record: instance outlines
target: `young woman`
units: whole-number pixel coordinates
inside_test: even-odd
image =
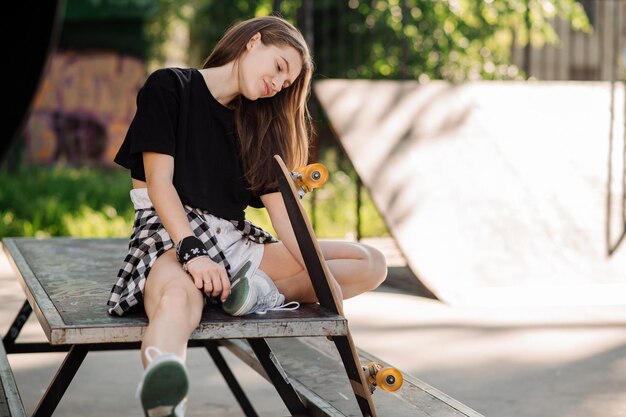
[[[268,16],[248,20],[235,25],[227,31],[200,69],[169,68],[157,70],[149,76],[137,96],[137,111],[115,161],[130,170],[132,181],[131,199],[135,208],[135,221],[128,252],[108,301],[110,314],[121,315],[134,308],[144,308],[149,321],[142,343],[142,359],[146,370],[137,391],[146,415],[183,416],[188,385],[185,363],[187,340],[199,323],[206,299],[221,299],[223,309],[234,316],[290,307],[288,303],[317,302],[273,175],[272,156],[279,153],[291,169],[307,163],[310,126],[307,105],[313,66],[306,43],[298,30],[281,18]],[[374,288],[386,278],[386,264],[381,252],[365,245],[342,242],[319,242],[338,289],[346,299]],[[244,219],[244,209],[248,206],[266,207],[279,240]]]

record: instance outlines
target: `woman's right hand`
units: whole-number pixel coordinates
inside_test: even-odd
[[[224,302],[230,293],[230,282],[225,267],[211,260],[208,256],[202,256],[189,262],[187,269],[188,273],[192,278],[196,287],[201,290],[206,294],[215,297],[221,296],[221,301]]]

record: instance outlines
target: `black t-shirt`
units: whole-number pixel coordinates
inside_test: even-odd
[[[263,206],[259,197],[250,191],[242,170],[239,155],[239,145],[234,124],[233,111],[219,103],[211,94],[202,75],[197,69],[167,68],[157,70],[149,76],[137,97],[137,110],[124,141],[113,161],[131,170],[132,178],[145,181],[142,152],[156,152],[174,156],[174,167],[173,184],[183,204],[202,209],[218,217],[230,220],[244,220],[244,210],[248,205],[259,208]]]

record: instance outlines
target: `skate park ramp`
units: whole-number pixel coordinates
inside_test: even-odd
[[[624,304],[626,297],[626,243],[619,244],[625,228],[624,201],[624,85],[599,82],[473,82],[455,85],[440,80],[422,84],[416,81],[322,80],[314,83],[314,92],[336,136],[373,199],[412,272],[438,299],[451,304],[480,305],[588,305]],[[607,248],[615,249],[610,257]]]

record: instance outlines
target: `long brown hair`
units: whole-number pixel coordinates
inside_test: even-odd
[[[300,54],[302,61],[302,70],[291,86],[284,88],[272,98],[251,101],[240,95],[229,104],[235,108],[235,123],[241,147],[241,158],[245,175],[251,189],[258,192],[276,186],[272,158],[274,154],[280,155],[290,169],[308,163],[309,139],[312,129],[310,116],[307,105],[313,68],[312,60],[306,43],[301,33],[292,25],[284,19],[274,16],[264,16],[250,19],[236,24],[229,28],[204,63],[203,68],[218,67],[239,59],[246,49],[246,45],[256,33],[260,33],[262,42],[266,45],[274,45],[280,47],[291,46]]]

